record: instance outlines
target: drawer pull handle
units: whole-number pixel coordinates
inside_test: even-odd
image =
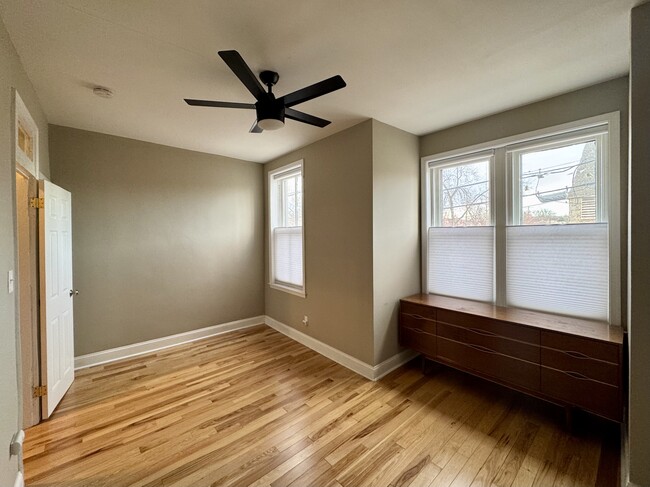
[[[477,334],[485,336],[495,337],[499,335],[497,335],[491,332],[475,328],[469,328],[469,330]]]
[[[498,354],[499,353],[495,351],[483,346],[471,344],[467,344],[467,346],[482,352],[494,354]]]
[[[564,371],[565,374],[576,379],[583,380],[591,380],[591,379],[577,372],[571,371]]]
[[[588,359],[592,357],[590,357],[580,352],[574,351],[564,351],[564,353],[572,357],[580,359]]]
[[[425,320],[426,318],[420,315],[416,314],[410,314],[410,316],[418,320]]]

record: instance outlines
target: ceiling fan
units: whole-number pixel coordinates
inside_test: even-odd
[[[215,107],[249,109],[256,109],[257,119],[249,131],[253,133],[260,133],[264,130],[276,130],[283,127],[286,118],[312,125],[319,127],[324,127],[332,122],[291,108],[291,107],[342,88],[347,85],[341,76],[337,75],[278,98],[272,92],[272,87],[280,80],[277,72],[265,70],[260,73],[259,78],[267,88],[267,92],[236,50],[218,51],[219,55],[256,99],[256,103],[242,103],[189,99],[185,99],[186,103],[193,106]]]

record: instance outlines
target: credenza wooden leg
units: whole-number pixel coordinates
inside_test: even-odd
[[[565,406],[565,426],[566,430],[570,433],[574,433],[574,416],[575,408],[571,406]]]
[[[440,364],[428,358],[424,355],[420,355],[421,366],[421,370],[424,375],[428,375],[430,373],[438,371],[440,367]]]

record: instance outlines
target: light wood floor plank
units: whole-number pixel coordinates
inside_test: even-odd
[[[563,429],[560,409],[444,367],[425,377],[415,365],[403,366],[376,383],[367,380],[263,325],[182,345],[143,356],[79,371],[74,384],[51,419],[27,430],[24,465],[28,487],[110,487],[325,486],[459,487],[614,486],[618,476],[616,426],[585,416],[584,425],[572,436]]]

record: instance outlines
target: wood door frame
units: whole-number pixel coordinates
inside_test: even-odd
[[[41,419],[41,401],[39,397],[34,397],[33,391],[35,387],[40,385],[40,354],[39,297],[38,210],[29,206],[30,198],[38,197],[38,184],[36,178],[22,165],[16,162],[16,177],[23,177],[27,182],[27,193],[23,201],[18,201],[18,190],[16,191],[17,247],[17,280],[18,308],[20,336],[20,378],[23,416],[22,427],[26,428],[39,423]],[[25,211],[27,215],[27,228],[21,227],[20,223],[25,217]]]

